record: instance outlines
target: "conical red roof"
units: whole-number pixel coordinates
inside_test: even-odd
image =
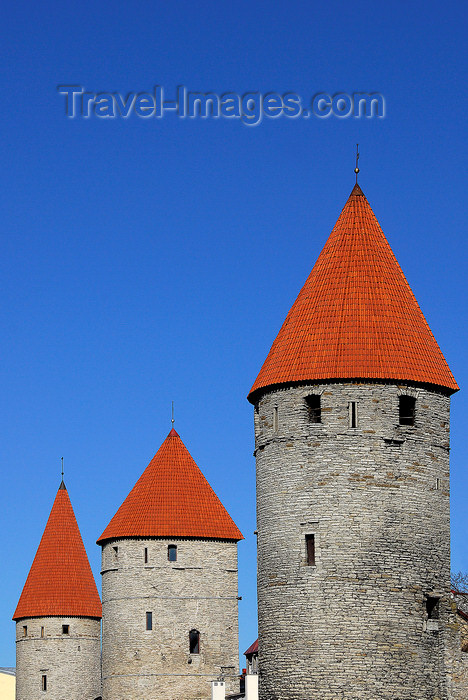
[[[176,431],[172,429],[156,454],[99,539],[98,544],[110,539],[141,537],[184,537],[237,540],[244,538],[196,464]]]
[[[97,618],[102,616],[101,602],[67,490],[62,482],[57,494],[39,546],[21,595],[13,619],[50,616],[61,616],[66,617],[79,616]]]
[[[379,379],[409,381],[440,386],[453,392],[458,390],[458,386],[371,208],[360,187],[356,184],[314,267],[298,296],[272,346],[249,395],[250,401],[255,401],[254,393],[271,385],[335,379]]]

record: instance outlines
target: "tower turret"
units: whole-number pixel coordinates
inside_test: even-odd
[[[172,430],[99,539],[102,550],[103,630],[103,700],[122,698],[129,700],[189,700],[208,697],[211,680],[224,676],[228,688],[233,688],[238,678],[238,631],[237,544],[242,535],[200,471],[176,431]]]
[[[101,694],[100,651],[100,633],[101,603],[66,487],[62,480],[39,546],[13,617],[16,622],[16,649],[17,653],[16,700],[42,700],[46,697],[54,700],[96,700]]]
[[[257,482],[260,697],[264,700],[392,700],[396,698],[462,698],[450,687],[448,650],[454,642],[450,602],[449,511],[449,396],[459,389],[361,188],[356,184],[314,267],[290,311],[250,392],[249,399],[255,406]]]

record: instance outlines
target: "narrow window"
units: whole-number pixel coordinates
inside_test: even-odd
[[[353,401],[349,403],[349,427],[354,428],[356,428],[358,423],[357,410],[357,402]]]
[[[152,620],[152,612],[146,612],[146,629],[147,631],[151,631],[153,627]]]
[[[279,420],[278,415],[278,406],[274,406],[273,417],[273,430],[276,434],[278,431]]]
[[[41,686],[42,691],[47,691],[47,677],[46,675],[42,675],[42,679]]]
[[[178,561],[177,560],[177,546],[175,545],[169,545],[168,548],[168,560],[172,562]]]
[[[427,596],[426,601],[426,610],[428,618],[432,620],[439,619],[439,597]]]
[[[26,637],[27,635],[27,631],[28,629],[26,624],[24,627],[23,625],[23,637]]]
[[[415,408],[416,400],[414,397],[406,395],[400,395],[399,398],[399,424],[404,425],[413,426],[415,422]]]
[[[308,413],[309,419],[311,423],[321,423],[321,396],[318,394],[313,394],[305,397],[305,401],[307,405],[308,409]]]
[[[113,546],[113,554],[114,562],[117,562],[118,560],[118,546]]]
[[[200,635],[198,631],[194,629],[192,629],[189,634],[189,654],[199,654],[199,647]]]
[[[64,624],[63,626],[62,624],[62,634],[67,635],[69,634],[69,626],[68,624]]]
[[[440,479],[438,478],[436,478],[436,490],[440,490]]]
[[[45,627],[41,626],[41,638],[44,638],[44,628]]]
[[[148,549],[146,546],[144,549],[144,563],[147,564],[148,562]]]
[[[315,534],[307,534],[305,537],[307,565],[311,566],[315,566]]]

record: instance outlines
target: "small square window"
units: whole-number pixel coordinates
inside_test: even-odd
[[[67,624],[63,624],[62,627],[62,634],[64,635],[68,635],[69,633],[69,625]]]
[[[172,562],[178,561],[177,560],[177,546],[175,545],[169,545],[168,548],[168,560]]]

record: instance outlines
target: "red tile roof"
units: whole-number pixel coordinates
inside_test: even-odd
[[[99,596],[67,490],[62,482],[57,494],[39,546],[21,595],[13,619],[49,616],[61,616],[65,617],[78,616],[101,618],[102,614],[101,603]]]
[[[141,537],[188,537],[233,540],[237,541],[244,538],[196,464],[176,431],[172,429],[156,454],[99,539],[98,544],[110,539]]]
[[[356,184],[315,265],[297,298],[272,346],[249,395],[249,400],[254,402],[259,391],[273,385],[334,379],[377,379],[407,381],[441,386],[454,393],[459,388],[372,210],[360,187]]]
[[[258,638],[244,653],[245,656],[252,655],[250,654],[258,653]]]

